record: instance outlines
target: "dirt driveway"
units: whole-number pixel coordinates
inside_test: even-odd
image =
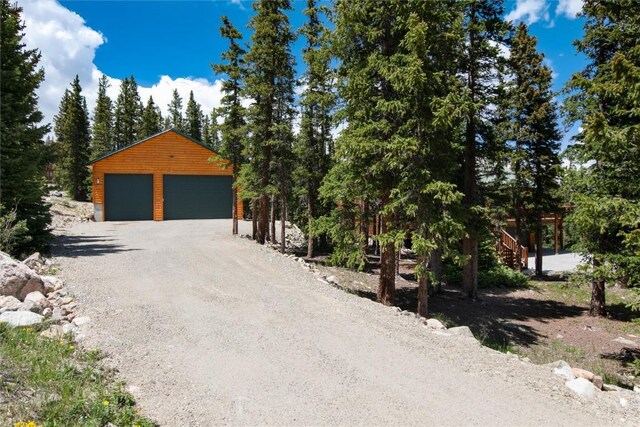
[[[61,275],[79,302],[81,314],[92,317],[84,338],[87,345],[100,347],[108,356],[107,363],[118,368],[123,378],[131,385],[143,411],[164,425],[183,426],[224,424],[317,425],[606,425],[625,423],[637,425],[638,419],[617,402],[616,392],[603,393],[587,405],[570,395],[561,379],[546,369],[479,346],[474,339],[434,334],[417,319],[321,283],[294,261],[245,239],[230,236],[230,221],[185,221],[75,224],[60,237],[53,253],[62,268]]]

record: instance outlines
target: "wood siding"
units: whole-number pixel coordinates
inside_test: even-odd
[[[232,170],[227,161],[223,163],[208,161],[215,153],[173,131],[167,131],[96,162],[92,165],[93,173],[93,203],[104,205],[104,174],[154,174],[154,220],[163,221],[163,175],[232,175]],[[243,203],[239,196],[237,206],[239,219],[243,218]],[[109,207],[103,206],[103,212]]]

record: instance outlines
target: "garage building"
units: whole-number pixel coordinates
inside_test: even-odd
[[[232,218],[232,170],[228,160],[220,158],[212,149],[174,129],[169,129],[113,152],[104,155],[88,164],[92,168],[94,216],[96,221],[154,220]],[[242,218],[243,213],[242,200],[237,200],[238,217]],[[209,160],[218,157],[217,161]]]

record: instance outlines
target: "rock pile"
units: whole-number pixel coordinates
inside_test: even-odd
[[[62,281],[54,276],[44,275],[52,270],[53,265],[51,261],[36,253],[22,262],[15,260],[5,253],[0,252],[0,321],[13,327],[38,325],[44,323],[50,327],[41,334],[52,337],[61,335],[71,332],[77,333],[78,323],[86,323],[86,319],[76,317],[75,309],[76,303],[66,290]]]

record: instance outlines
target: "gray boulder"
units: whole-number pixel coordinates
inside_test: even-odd
[[[438,320],[434,318],[430,318],[425,321],[426,326],[432,329],[441,330],[443,330],[447,328]]]
[[[38,313],[42,313],[46,307],[50,309],[51,305],[50,301],[40,292],[36,291],[28,294],[24,299],[23,306],[27,306],[25,305],[30,304],[32,305],[27,309]]]
[[[0,313],[6,311],[13,311],[18,310],[21,304],[20,300],[12,296],[0,296]]]
[[[42,270],[45,264],[46,260],[39,252],[36,252],[24,260],[23,263],[33,270],[39,272]]]
[[[467,337],[471,338],[475,338],[472,332],[469,328],[468,326],[457,326],[459,327],[455,327],[447,329],[447,331],[454,335],[464,336]]]
[[[568,388],[578,395],[585,398],[591,398],[595,395],[598,390],[590,381],[584,378],[576,378],[565,383]]]
[[[6,323],[12,327],[31,326],[39,324],[44,321],[44,317],[36,313],[28,311],[7,311],[0,314],[0,323]]]
[[[47,295],[56,291],[60,290],[63,286],[63,281],[58,278],[54,276],[45,276],[40,277],[43,282],[45,290],[44,294]]]
[[[6,254],[0,252],[0,295],[9,296],[13,296],[22,301],[30,293],[36,291],[43,293],[45,290],[43,281],[34,271],[24,264],[13,259]]]

